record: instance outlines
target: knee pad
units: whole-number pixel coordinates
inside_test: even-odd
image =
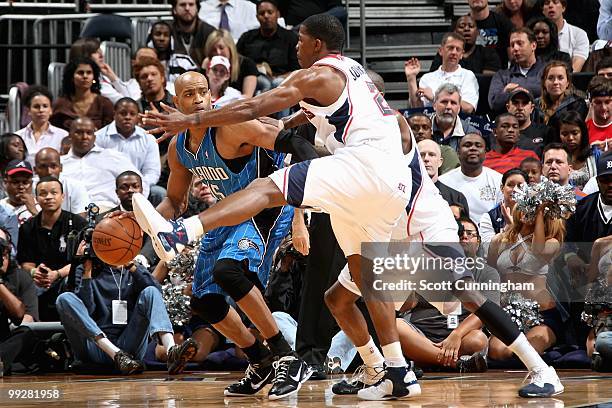
[[[221,322],[229,314],[229,306],[226,301],[224,296],[221,294],[212,293],[210,294],[206,294],[200,298],[192,296],[190,301],[190,305],[193,313],[202,318],[202,319],[210,324],[215,324]]]
[[[253,288],[254,284],[247,276],[249,272],[245,262],[238,261],[231,259],[219,259],[216,263],[213,269],[213,276],[214,282],[222,288],[234,301],[238,301],[241,299]]]

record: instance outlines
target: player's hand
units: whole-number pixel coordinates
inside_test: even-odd
[[[265,125],[270,125],[276,127],[278,132],[279,132],[284,129],[284,123],[282,120],[278,120],[270,117],[264,116],[265,117],[261,117],[257,118],[257,120]]]
[[[304,227],[305,228],[294,228],[292,232],[292,243],[295,249],[302,255],[307,256],[309,253],[310,242],[308,229]]]
[[[182,113],[176,109],[161,102],[161,106],[166,113],[150,110],[141,115],[143,125],[148,126],[152,126],[156,127],[147,132],[154,134],[163,133],[157,140],[158,143],[167,139],[178,133],[187,129],[188,127],[197,124],[192,122],[189,116]]]
[[[416,58],[412,58],[409,60],[404,62],[404,68],[405,74],[407,78],[411,77],[415,77],[419,74],[421,70],[421,66],[420,61]]]
[[[135,220],[136,220],[134,213],[130,211],[117,210],[106,214],[104,218],[116,218],[120,219],[125,218],[131,218]]]
[[[452,331],[446,339],[439,343],[434,343],[435,346],[441,349],[438,355],[438,361],[441,365],[445,366],[449,366],[459,358],[459,351],[461,344],[461,337],[456,331]]]

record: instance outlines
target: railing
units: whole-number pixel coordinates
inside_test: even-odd
[[[129,80],[131,77],[131,52],[130,48],[127,44],[115,42],[106,41],[101,44],[101,49],[104,56],[105,60],[118,76],[120,78],[125,81]]]
[[[21,98],[19,90],[17,87],[12,87],[9,91],[9,95],[7,107],[8,125],[8,132],[14,132],[20,129],[21,111]]]
[[[62,62],[52,62],[49,66],[47,72],[47,86],[53,97],[53,98],[57,98],[60,93],[64,69],[66,64]]]

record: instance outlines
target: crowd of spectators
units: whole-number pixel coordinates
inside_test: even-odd
[[[75,260],[68,243],[70,232],[86,228],[86,205],[94,202],[101,211],[131,210],[131,195],[140,191],[156,205],[165,197],[168,180],[168,141],[159,144],[140,122],[139,112],[175,105],[174,80],[185,71],[200,71],[207,76],[213,104],[219,106],[273,89],[299,67],[296,51],[299,23],[310,14],[326,12],[346,22],[347,15],[341,1],[245,0],[171,0],[173,21],[153,23],[146,45],[134,53],[132,78],[123,82],[105,61],[97,38],[80,38],[72,46],[57,99],[43,86],[31,85],[21,98],[30,120],[24,128],[0,137],[0,248],[3,258],[0,274],[0,359],[9,362],[19,358],[2,346],[12,336],[8,323],[61,322],[78,360],[115,367],[124,374],[142,371],[148,342],[157,344],[152,358],[167,363],[171,374],[181,371],[179,354],[193,352],[193,362],[203,363],[212,351],[229,348],[224,337],[203,321],[192,324],[193,334],[173,328],[161,298],[160,285],[168,281],[168,266],[158,260],[148,239],[134,262],[124,268]],[[566,0],[505,0],[493,11],[486,0],[467,0],[470,12],[456,20],[442,39],[429,73],[422,74],[422,63],[415,57],[404,62],[409,101],[403,115],[417,144],[426,170],[457,218],[460,241],[468,257],[485,256],[489,265],[474,275],[477,281],[505,280],[535,283],[536,292],[521,294],[538,302],[543,319],[526,336],[541,354],[560,344],[569,344],[597,355],[604,338],[580,321],[585,295],[568,305],[556,298],[549,277],[568,276],[560,286],[571,293],[569,280],[587,285],[611,274],[612,221],[612,57],[599,55],[591,65],[593,35],[610,42],[610,2],[601,1],[600,22],[576,18]],[[292,253],[291,264],[277,258],[273,288],[266,292],[285,337],[321,372],[348,368],[349,348],[331,342],[338,330],[322,302],[325,289],[314,274],[323,272],[326,284],[331,284],[344,264],[328,221],[314,213],[310,217],[311,243]],[[437,355],[446,339],[460,345],[461,354],[487,353],[491,360],[508,360],[513,355],[497,338],[488,339],[473,315],[461,314],[461,329],[446,328],[444,317],[421,297],[398,323],[404,353],[420,365],[482,370],[448,358],[441,363]],[[517,186],[538,184],[544,178],[573,188],[579,204],[569,220],[551,220],[539,214],[534,223],[524,223],[512,194]],[[208,186],[195,178],[189,196],[189,215],[215,204],[216,199]],[[572,74],[596,67],[585,93],[573,85]],[[118,323],[115,314],[118,291],[130,318]],[[490,76],[489,93],[482,97],[479,76]],[[305,268],[304,283],[282,271]],[[68,277],[78,270],[83,280],[71,288]],[[596,243],[592,251],[571,246],[576,242]],[[535,253],[538,247],[553,242],[556,250]],[[476,115],[484,104],[495,120]],[[301,298],[302,287],[319,298]],[[282,307],[276,296],[294,298]],[[305,136],[313,130],[305,127],[297,130]],[[504,302],[497,292],[486,296]],[[588,12],[595,2],[584,2]],[[314,341],[318,331],[326,335]]]

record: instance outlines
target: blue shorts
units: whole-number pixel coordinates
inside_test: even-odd
[[[200,298],[206,294],[214,293],[228,295],[214,282],[213,269],[218,259],[231,259],[248,263],[248,270],[256,275],[264,288],[267,284],[274,254],[283,239],[289,232],[293,215],[293,207],[285,206],[279,209],[265,210],[267,217],[256,217],[236,226],[218,228],[207,233],[202,239],[202,243],[196,264],[192,287],[194,296]]]

